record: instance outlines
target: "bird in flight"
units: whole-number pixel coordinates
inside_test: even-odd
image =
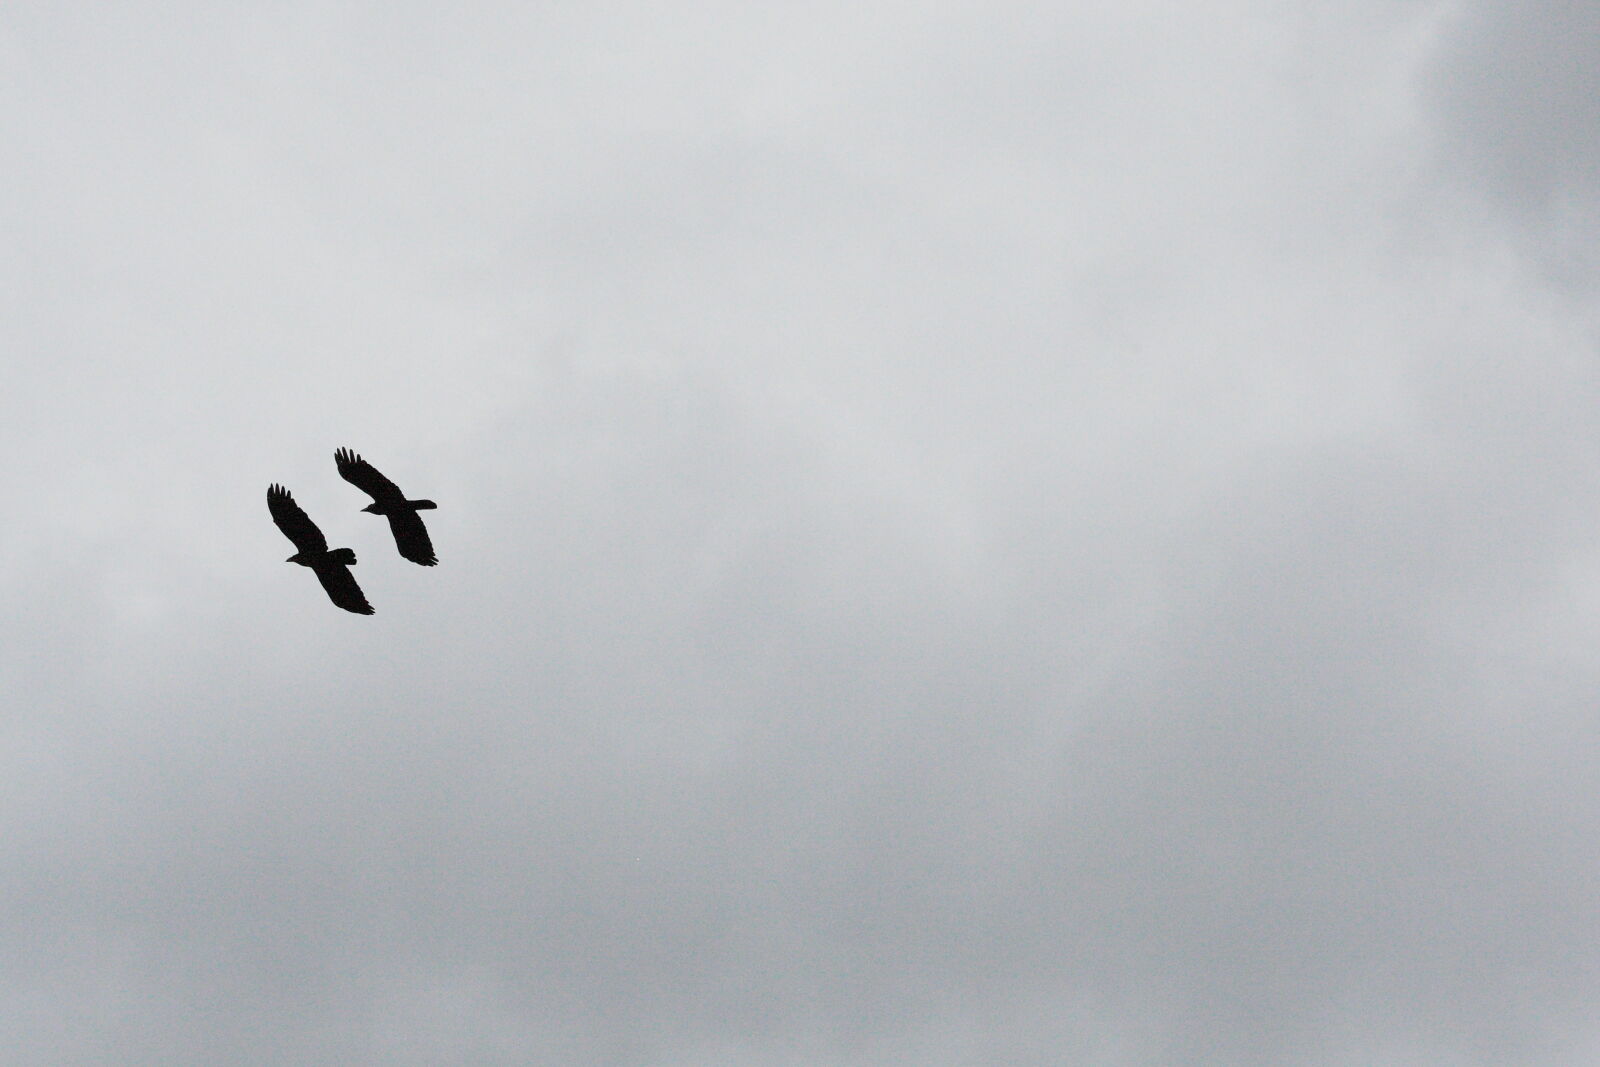
[[[438,507],[432,500],[409,500],[396,485],[353,451],[342,447],[334,453],[339,474],[373,498],[373,503],[361,510],[387,517],[400,556],[423,566],[435,566],[437,559],[426,528],[417,512]]]
[[[269,510],[275,523],[296,547],[297,552],[286,560],[312,569],[333,603],[347,611],[367,615],[374,613],[349,569],[357,560],[351,548],[329,549],[325,536],[293,499],[289,491],[280,485],[270,485],[267,495]]]

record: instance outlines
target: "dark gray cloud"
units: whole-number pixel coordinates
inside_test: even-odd
[[[1439,137],[1445,160],[1534,241],[1540,265],[1556,279],[1584,294],[1592,288],[1599,263],[1593,251],[1600,229],[1600,81],[1600,13],[1589,6],[1558,1],[1532,4],[1476,3],[1462,5],[1441,22],[1440,47],[1428,73],[1429,100],[1439,109]]]
[[[1586,323],[1439,181],[1426,152],[1465,120],[1419,108],[1408,87],[1463,65],[1422,10],[1375,4],[1335,18],[1250,3],[1108,16],[1023,5],[739,10],[423,14],[303,3],[270,20],[181,9],[93,22],[38,8],[3,16],[1,116],[17,153],[0,343],[19,357],[0,432],[6,445],[0,745],[0,1043],[17,1063],[929,1063],[1570,1064],[1594,1055],[1596,749],[1591,739],[1600,632],[1596,395]],[[337,543],[355,545],[375,617],[332,611],[266,518],[264,488],[285,482]],[[440,567],[409,566],[332,467],[346,444],[442,507],[430,516]]]
[[[1531,6],[1490,3],[1466,4],[1443,22],[1443,45],[1437,59],[1449,130],[1494,183],[1496,191],[1525,208],[1548,207],[1552,200],[1576,194],[1590,199],[1594,194],[1594,175],[1600,166],[1593,134],[1600,125],[1600,66],[1600,15],[1583,5],[1548,1]]]

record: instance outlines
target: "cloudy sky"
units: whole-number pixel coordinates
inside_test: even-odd
[[[1600,10],[1555,0],[736,3],[70,5],[24,2],[0,10],[0,874],[0,1046],[15,1065],[394,1064],[873,1067],[877,1065],[1560,1065],[1600,1061]],[[333,609],[267,516],[264,490],[284,482],[336,544],[355,547],[372,618]],[[336,446],[358,448],[434,511],[437,569],[408,565],[332,464]]]

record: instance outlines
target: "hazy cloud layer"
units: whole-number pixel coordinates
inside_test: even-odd
[[[1566,6],[1360,4],[1340,9],[1245,2],[1202,5],[846,5],[421,9],[306,3],[251,15],[178,4],[91,17],[29,4],[0,14],[0,126],[8,165],[0,257],[5,616],[0,634],[0,1043],[14,1063],[1220,1064],[1570,1065],[1596,1056],[1600,786],[1600,415],[1591,276],[1559,257],[1595,206],[1589,18]],[[335,544],[355,546],[373,618],[333,610],[266,516],[266,484],[286,483]],[[426,498],[439,567],[406,564],[331,458],[351,445]]]

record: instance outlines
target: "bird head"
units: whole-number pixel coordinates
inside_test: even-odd
[[[306,565],[306,561],[303,559],[302,554],[297,552],[286,559],[285,562],[303,564],[301,565]]]
[[[377,514],[379,511],[379,506],[375,503],[367,506],[361,509],[363,512]]]

